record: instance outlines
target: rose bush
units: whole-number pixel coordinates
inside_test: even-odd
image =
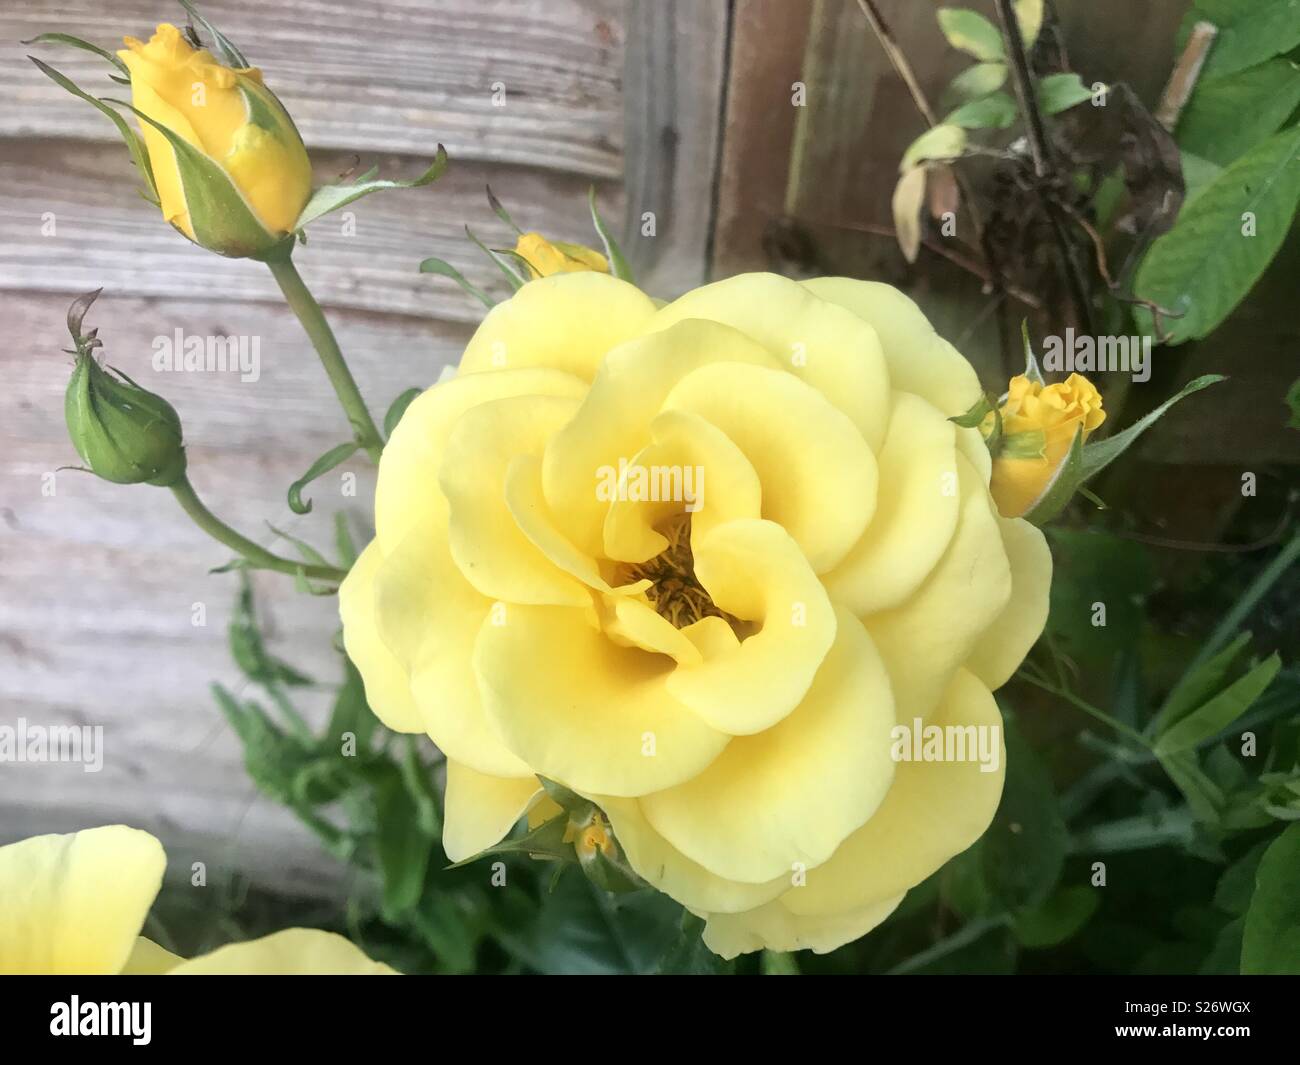
[[[996,809],[1004,777],[971,761],[894,761],[890,733],[896,724],[999,727],[994,699],[1045,623],[1052,561],[1041,533],[1024,521],[999,517],[989,493],[990,457],[979,432],[951,423],[981,396],[975,372],[905,296],[887,285],[831,277],[802,283],[759,273],[710,284],[662,307],[627,282],[585,271],[534,280],[490,312],[466,348],[457,372],[412,402],[383,453],[375,502],[376,534],[339,592],[346,644],[376,712],[393,730],[427,733],[447,756],[445,851],[460,860],[498,842],[526,811],[548,804],[539,775],[596,802],[637,874],[707,920],[705,942],[724,957],[759,948],[830,950],[878,925],[910,889],[981,835]],[[699,471],[691,493],[642,492],[626,470]],[[600,471],[626,471],[611,499]]]

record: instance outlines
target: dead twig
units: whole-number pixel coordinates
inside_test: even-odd
[[[921,244],[932,252],[949,261],[981,280],[987,289],[998,288],[986,267],[974,258],[963,254],[949,245],[929,237],[924,237]],[[839,221],[834,222],[803,217],[799,220],[807,223],[897,239],[896,230],[892,227],[880,224]],[[1042,310],[1042,301],[1034,294],[1026,290],[1004,282],[1000,287],[1001,291],[1034,310]]]
[[[1194,25],[1186,45],[1173,70],[1163,92],[1154,116],[1167,131],[1173,132],[1199,78],[1201,70],[1219,30],[1211,22],[1199,21]]]
[[[1074,303],[1079,324],[1086,333],[1092,334],[1092,317],[1087,282],[1066,228],[1057,191],[1063,185],[1056,170],[1054,155],[1038,103],[1018,22],[1009,0],[995,0],[995,6],[1001,27],[1019,108],[1026,125],[1030,153],[1039,194],[1061,254],[1064,275]]]
[[[1167,318],[1179,319],[1185,314],[1164,307],[1154,301],[1135,295],[1124,294],[1120,290],[1122,286],[1112,277],[1102,236],[1083,214],[1068,205],[1062,205],[1064,210],[1089,237],[1094,247],[1097,270],[1113,298],[1122,303],[1144,307],[1152,315],[1157,343],[1164,343],[1171,335],[1163,329],[1162,319]]]

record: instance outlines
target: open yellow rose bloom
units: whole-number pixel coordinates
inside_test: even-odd
[[[449,759],[444,847],[457,860],[498,842],[541,797],[540,775],[597,803],[638,875],[706,919],[705,943],[724,957],[760,948],[830,950],[869,931],[889,914],[906,892],[982,835],[998,805],[1004,774],[970,761],[897,761],[891,755],[891,730],[897,725],[983,726],[1002,734],[992,691],[1009,679],[1045,623],[1052,561],[1041,533],[1024,521],[999,517],[989,491],[991,460],[979,432],[951,423],[981,396],[975,373],[904,295],[886,285],[831,277],[802,283],[759,273],[710,284],[661,307],[633,286],[601,272],[579,272],[534,280],[489,313],[465,351],[456,374],[412,402],[383,453],[375,504],[377,533],[340,590],[345,642],[379,717],[398,732],[427,732]],[[691,472],[690,492],[643,492],[627,470]]]
[[[133,105],[144,117],[140,123],[162,211],[167,220],[192,240],[228,255],[260,254],[281,241],[294,227],[311,194],[312,170],[304,145],[288,113],[264,84],[258,68],[233,69],[222,65],[205,49],[193,49],[175,26],[161,23],[148,43],[127,36],[125,49],[117,53],[130,71]],[[246,218],[231,218],[229,209],[212,205],[210,183],[193,177],[187,182],[171,142],[160,126],[197,150],[223,172],[263,232],[251,231]],[[203,204],[204,217],[195,218],[195,207]]]
[[[87,830],[73,834],[37,836],[0,848],[0,975],[53,974],[88,975],[141,974],[346,974],[359,975],[393,973],[387,966],[372,962],[342,935],[307,929],[291,929],[248,942],[233,944],[188,961],[169,952],[139,934],[162,881],[166,860],[162,845],[148,833],[119,825]]]

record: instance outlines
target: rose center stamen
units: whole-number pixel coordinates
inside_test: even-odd
[[[669,546],[657,556],[642,563],[628,564],[625,574],[629,583],[645,579],[652,582],[645,594],[658,612],[679,630],[705,617],[719,617],[734,626],[734,619],[716,606],[695,575],[690,541],[691,513],[679,513],[657,530],[669,540]]]

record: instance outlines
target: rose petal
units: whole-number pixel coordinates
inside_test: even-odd
[[[160,888],[166,863],[163,847],[151,834],[116,824],[65,835],[40,835],[0,848],[0,971],[9,974],[116,974],[125,966],[134,949],[139,931]]]
[[[821,298],[819,294],[791,280],[769,273],[743,274],[693,290],[659,310],[647,326],[653,331],[687,319],[698,318],[721,322],[740,330],[766,348],[785,368],[818,391],[851,419],[873,451],[881,446],[888,417],[889,373],[875,329],[859,316]]]
[[[890,755],[890,733],[895,721],[888,674],[861,622],[842,608],[838,613],[835,641],[801,704],[780,722],[758,734],[736,737],[705,771],[683,784],[641,798],[640,807],[653,828],[686,857],[723,878],[749,883],[761,883],[826,861],[847,836],[868,820],[887,792],[895,767]]]

